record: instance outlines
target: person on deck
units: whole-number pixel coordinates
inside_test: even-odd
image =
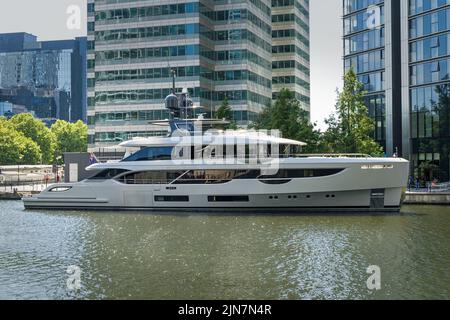
[[[94,153],[92,151],[90,154],[89,163],[90,165],[98,163],[98,161]]]

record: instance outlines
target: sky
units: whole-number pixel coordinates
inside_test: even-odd
[[[342,60],[342,46],[341,0],[310,0],[311,30],[311,118],[313,122],[317,122],[319,128],[326,129],[323,121],[333,110],[336,98],[336,88],[341,87],[343,67]],[[15,32],[27,32],[38,36],[38,40],[53,40],[73,38],[86,35],[86,0],[2,0],[0,15],[0,33]],[[69,29],[66,24],[69,17],[67,10],[72,4],[80,7],[82,21],[80,29]]]

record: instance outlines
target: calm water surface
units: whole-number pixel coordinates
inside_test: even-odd
[[[0,202],[0,299],[397,299],[431,298],[450,299],[450,207],[405,207],[400,215],[317,215],[285,216],[255,215],[251,216],[215,215],[155,215],[143,213],[24,211],[21,201]],[[370,291],[365,284],[369,275],[365,272],[369,265],[378,265],[381,269],[381,291]],[[73,264],[81,269],[81,289],[76,292],[67,289],[67,268]]]

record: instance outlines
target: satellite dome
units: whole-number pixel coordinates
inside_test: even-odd
[[[171,109],[176,109],[179,107],[178,98],[175,94],[172,93],[165,98],[165,102],[166,108]]]

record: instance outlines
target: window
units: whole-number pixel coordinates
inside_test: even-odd
[[[159,184],[163,183],[167,184],[171,182],[180,176],[185,172],[181,171],[143,171],[141,172],[135,172],[122,176],[118,180],[119,182],[127,184]]]
[[[154,198],[155,202],[189,202],[189,196],[155,196]]]
[[[106,180],[111,179],[121,174],[129,171],[130,170],[122,169],[107,169],[100,172],[89,178],[87,179],[90,180]]]
[[[265,180],[258,180],[262,183],[270,185],[279,185],[288,183],[293,180],[289,179],[267,179]]]
[[[296,178],[304,178],[321,177],[330,176],[341,172],[345,169],[280,169],[277,173],[273,175],[269,175],[259,176],[258,178],[263,180],[268,179],[289,178],[287,179]]]
[[[208,202],[249,202],[249,196],[208,196]]]
[[[123,162],[140,161],[166,160],[171,160],[172,158],[172,147],[151,147],[140,150],[127,158],[122,160]]]
[[[191,170],[182,174],[177,180],[172,183],[177,184],[217,184],[226,183],[232,180],[234,176],[234,170]]]
[[[71,187],[55,187],[51,189],[47,192],[65,192],[70,190],[71,189],[73,188]]]

